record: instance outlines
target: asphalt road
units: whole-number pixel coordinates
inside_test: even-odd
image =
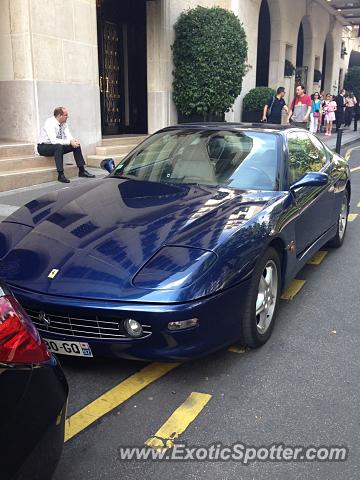
[[[130,385],[122,383],[147,366],[143,363],[102,359],[88,360],[66,357],[61,359],[70,387],[68,415],[73,415],[100,397],[95,409],[98,419],[65,442],[63,455],[54,480],[112,480],[119,479],[136,480],[162,478],[177,480],[187,479],[242,480],[333,480],[359,480],[360,456],[359,437],[360,359],[359,352],[360,324],[359,320],[360,298],[359,276],[360,268],[359,241],[360,233],[360,147],[351,154],[351,168],[359,167],[352,175],[353,189],[350,213],[358,214],[349,225],[345,242],[340,250],[330,250],[319,265],[307,265],[296,277],[306,282],[292,300],[281,301],[274,332],[268,343],[260,349],[243,352],[221,351],[205,359],[177,366],[145,387],[139,386],[138,392],[122,403],[118,388],[129,392]],[[253,462],[247,466],[235,461],[121,461],[118,450],[120,446],[143,446],[145,441],[151,438],[192,392],[208,394],[207,402],[176,441],[192,447],[220,443],[224,445],[239,443],[255,446],[263,446],[280,443],[292,446],[344,446],[349,448],[349,459],[344,462]],[[56,184],[13,194],[0,194],[0,209],[22,204],[49,188],[59,188]],[[120,404],[108,413],[101,415],[111,401]],[[113,396],[100,396],[114,387]],[[186,422],[186,415],[180,414],[180,422]],[[157,369],[151,363],[149,369]]]

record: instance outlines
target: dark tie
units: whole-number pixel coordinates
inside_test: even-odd
[[[64,124],[62,123],[60,124],[59,125],[59,130],[58,137],[59,139],[63,139],[65,138],[64,135]]]

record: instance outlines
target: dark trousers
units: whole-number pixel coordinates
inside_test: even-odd
[[[341,126],[344,122],[345,118],[344,112],[337,111],[335,112],[336,118],[336,131],[338,131]]]
[[[352,122],[354,111],[354,107],[347,107],[345,111],[345,126],[350,127],[350,126]]]
[[[81,147],[74,148],[70,145],[54,144],[47,144],[43,143],[38,145],[37,149],[39,154],[43,156],[54,156],[55,160],[56,167],[58,172],[63,172],[63,155],[67,153],[73,152],[74,157],[76,164],[80,170],[84,167],[85,163],[84,159],[82,154]]]

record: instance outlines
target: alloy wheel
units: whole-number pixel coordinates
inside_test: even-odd
[[[269,260],[266,264],[260,279],[256,304],[256,319],[258,332],[263,335],[268,329],[272,321],[277,300],[278,290],[278,271],[276,263],[272,260]]]

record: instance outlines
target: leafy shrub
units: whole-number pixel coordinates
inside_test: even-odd
[[[358,66],[354,66],[349,69],[345,77],[344,83],[344,87],[347,91],[351,92],[355,92],[354,93],[357,98],[360,97],[360,67]]]
[[[244,28],[234,13],[218,7],[206,8],[200,6],[182,13],[175,25],[175,40],[172,47],[174,65],[173,98],[178,111],[183,115],[202,114],[215,114],[229,111],[242,88],[242,81],[247,69],[246,60],[248,47]]]
[[[290,60],[286,59],[285,61],[284,68],[284,76],[291,77],[293,76],[296,70],[296,68],[292,63]]]
[[[243,103],[243,107],[244,111],[251,111],[255,112],[262,111],[265,105],[268,101],[270,97],[276,94],[275,90],[268,87],[257,87],[252,89],[244,96]]]
[[[314,71],[314,83],[317,83],[321,81],[322,79],[322,72],[316,69]]]

